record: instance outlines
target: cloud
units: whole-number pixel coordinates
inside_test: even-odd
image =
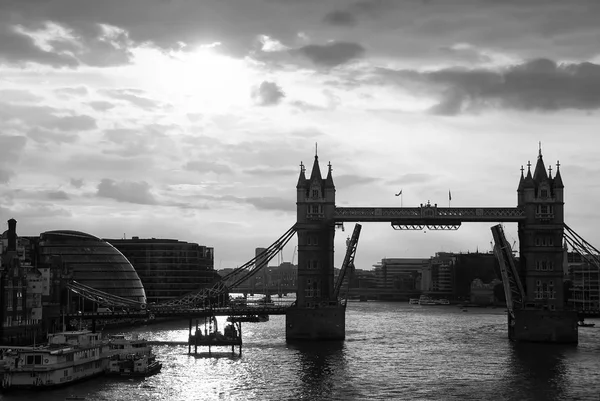
[[[126,101],[140,108],[147,110],[153,110],[159,107],[159,103],[151,99],[137,95],[144,92],[134,89],[116,89],[114,90],[106,90],[102,91],[102,93],[112,98]]]
[[[81,96],[87,95],[88,93],[88,89],[84,86],[81,86],[77,87],[68,87],[55,89],[54,92],[60,95]]]
[[[217,174],[227,174],[233,172],[228,166],[219,163],[199,160],[194,160],[196,161],[191,161],[186,163],[183,167],[184,169],[192,171],[196,171],[204,173],[213,172]]]
[[[14,176],[14,171],[11,170],[6,168],[1,168],[0,166],[0,184],[5,184],[9,182],[12,176]]]
[[[206,199],[210,201],[222,203],[224,202],[238,204],[249,204],[260,210],[274,210],[288,212],[296,211],[296,206],[294,200],[277,197],[241,197],[230,195],[219,196],[202,193],[196,195],[195,198]]]
[[[4,60],[8,64],[23,64],[31,62],[49,65],[53,67],[76,67],[82,64],[101,67],[128,64],[132,55],[129,48],[133,43],[128,37],[128,33],[122,29],[105,23],[101,20],[93,20],[86,23],[79,21],[59,22],[60,18],[54,19],[32,12],[32,8],[18,6],[14,3],[8,5],[4,4],[0,9],[8,6],[11,10],[0,12],[0,60]],[[40,6],[38,1],[36,6]]]
[[[77,115],[71,116],[57,117],[47,122],[46,126],[49,128],[52,128],[64,131],[83,131],[90,130],[96,128],[96,120],[90,116],[84,115]]]
[[[394,6],[394,2],[389,0],[365,1],[360,0],[351,4],[343,10],[335,10],[330,12],[325,15],[324,20],[328,24],[336,26],[355,26],[362,17],[378,18],[388,12]]]
[[[83,179],[75,179],[71,178],[69,182],[71,186],[75,187],[75,188],[79,189],[83,186],[84,182]]]
[[[112,103],[105,101],[92,101],[87,103],[92,108],[97,111],[103,112],[111,109],[115,107],[116,106]]]
[[[70,132],[90,130],[96,128],[96,122],[94,118],[86,115],[73,115],[71,111],[67,111],[45,106],[24,105],[7,103],[0,102],[0,123],[4,120],[14,124],[17,122],[32,127],[36,126],[42,128],[58,130]]]
[[[151,188],[149,184],[143,181],[139,182],[123,181],[119,182],[109,179],[102,179],[97,188],[96,196],[114,199],[120,202],[126,202],[130,203],[152,205],[157,203],[153,195],[150,190]]]
[[[50,191],[46,192],[46,197],[51,200],[66,200],[70,199],[66,192],[59,190],[57,191]]]
[[[296,206],[294,202],[289,199],[285,199],[277,197],[252,197],[244,199],[247,203],[251,204],[258,209],[265,210],[278,210],[288,212],[292,212],[296,210]]]
[[[326,107],[314,104],[299,100],[294,100],[296,101],[291,101],[290,104],[295,107],[304,112],[315,111],[321,111],[328,110],[328,108]]]
[[[355,26],[358,22],[356,18],[352,13],[348,11],[343,11],[335,10],[325,15],[324,22],[336,26]]]
[[[47,51],[40,48],[35,44],[33,38],[17,31],[17,27],[3,20],[3,16],[0,15],[0,61],[9,64],[24,64],[28,62],[33,62],[43,64],[47,64],[54,67],[76,67],[79,63],[75,58],[67,54],[61,54],[51,51]],[[0,5],[0,14],[2,10]]]
[[[172,127],[158,124],[149,124],[133,128],[118,128],[106,130],[104,133],[105,142],[109,147],[102,152],[106,154],[115,154],[124,157],[137,157],[141,155],[153,155],[158,151],[167,153],[171,150],[175,150],[175,146],[173,142],[173,138],[166,134]]]
[[[46,143],[50,142],[59,143],[71,143],[76,142],[79,138],[77,134],[71,130],[68,132],[55,132],[50,130],[44,129],[37,127],[35,127],[27,132],[27,136],[33,140],[39,143]]]
[[[3,101],[10,102],[38,102],[44,99],[39,96],[32,94],[30,91],[18,89],[5,89],[0,91],[0,97]]]
[[[11,209],[0,208],[2,212],[9,215],[16,216],[22,221],[40,222],[46,219],[52,221],[52,224],[57,224],[55,223],[60,220],[53,220],[54,217],[68,217],[72,216],[71,211],[51,204],[47,204],[40,202],[19,202],[18,205],[14,205]]]
[[[259,87],[253,90],[252,97],[258,105],[265,106],[276,105],[286,96],[281,87],[273,82],[263,81]]]
[[[311,60],[316,65],[324,67],[334,67],[348,62],[355,59],[363,56],[365,50],[359,43],[343,42],[333,42],[323,45],[317,45],[313,44],[304,46],[297,49],[295,51]]]
[[[0,184],[6,184],[15,176],[15,172],[12,167],[18,162],[27,144],[27,138],[23,136],[5,135],[0,130]]]
[[[288,176],[292,176],[297,173],[298,169],[292,168],[278,168],[256,167],[245,169],[244,168],[243,173],[250,175],[265,177],[273,176],[278,175]]]
[[[377,183],[378,179],[371,177],[357,175],[347,174],[345,175],[341,175],[333,178],[335,185],[337,186],[346,188],[355,185],[370,184]]]
[[[0,163],[8,163],[12,164],[17,162],[22,154],[27,142],[27,138],[23,136],[7,135],[0,133]]]
[[[451,115],[488,108],[511,109],[530,111],[555,111],[565,109],[592,110],[600,108],[600,65],[588,62],[558,64],[550,59],[537,59],[497,70],[489,69],[443,69],[425,72],[409,70],[392,70],[380,69],[375,73],[376,79],[366,79],[372,83],[386,84],[393,83],[403,87],[408,91],[416,91],[437,97],[440,101],[429,110],[434,114]]]
[[[404,174],[398,177],[397,179],[387,182],[388,184],[401,185],[420,184],[433,181],[438,177],[430,174],[420,173],[410,173],[408,174]]]

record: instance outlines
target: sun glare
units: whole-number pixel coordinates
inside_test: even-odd
[[[251,70],[244,60],[240,60],[218,54],[213,47],[200,47],[192,51],[179,50],[166,54],[153,49],[144,49],[137,52],[136,57],[136,66],[140,73],[138,79],[144,80],[143,85],[158,91],[170,97],[166,101],[173,101],[177,99],[195,109],[199,107],[206,111],[222,111],[235,106],[242,106],[250,103]]]

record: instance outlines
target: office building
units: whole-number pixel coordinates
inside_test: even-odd
[[[174,299],[213,285],[220,277],[214,270],[214,248],[172,239],[159,239],[155,238],[143,239],[134,236],[130,239],[110,239],[106,240],[121,252],[133,265],[145,289],[148,302],[159,303]]]

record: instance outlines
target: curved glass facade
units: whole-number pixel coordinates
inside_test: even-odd
[[[145,290],[139,277],[134,268],[124,255],[109,243],[99,238],[82,232],[60,230],[62,231],[50,231],[40,234],[39,245],[39,256],[42,262],[48,263],[58,257],[63,268],[71,274],[73,280],[101,291],[140,302],[146,302]]]

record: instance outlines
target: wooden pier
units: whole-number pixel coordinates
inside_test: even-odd
[[[193,326],[191,318],[189,322],[188,349],[188,354],[192,354],[192,345],[194,349],[193,355],[198,355],[198,347],[208,347],[208,351],[209,357],[212,356],[212,347],[227,347],[231,346],[232,355],[235,355],[235,347],[239,346],[239,356],[242,356],[242,326],[240,321],[232,321],[225,326],[223,333],[218,330],[217,322],[215,316],[204,320],[204,329],[203,331],[197,318],[195,322],[195,331],[192,333]]]

